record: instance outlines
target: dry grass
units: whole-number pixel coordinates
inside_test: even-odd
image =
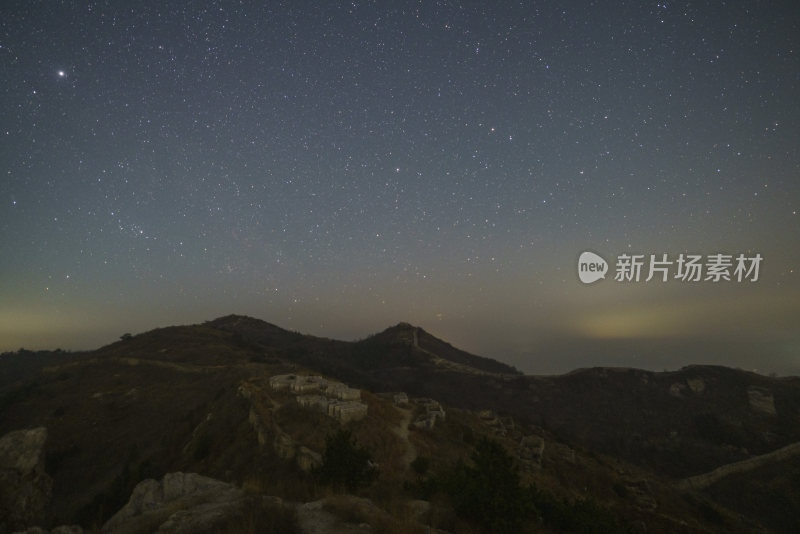
[[[451,465],[460,459],[465,461],[469,459],[472,449],[472,444],[478,440],[486,431],[473,414],[459,410],[451,409],[447,411],[447,420],[438,422],[433,430],[421,430],[415,429],[410,432],[409,438],[417,449],[418,456],[430,458],[430,469],[434,472],[443,467]]]
[[[388,425],[395,426],[401,422],[403,416],[400,412],[392,403],[373,394],[366,390],[362,390],[361,399],[369,408],[368,413]]]
[[[349,424],[354,436],[359,444],[367,449],[372,455],[374,460],[379,464],[380,478],[384,480],[402,480],[407,472],[402,460],[408,446],[406,442],[396,434],[396,430],[402,421],[402,414],[390,403],[366,391],[362,391],[362,401],[368,404],[369,408],[368,415],[365,419]]]
[[[378,507],[370,500],[338,495],[326,498],[323,508],[345,522],[356,524],[366,523],[372,526],[373,531],[385,534],[424,534],[428,532],[428,527],[422,524],[415,518],[411,509],[408,505],[396,500],[388,512]]]
[[[278,501],[269,499],[254,499],[252,503],[247,507],[241,517],[234,518],[223,525],[219,525],[215,530],[221,534],[301,534],[301,530],[298,521],[296,509],[291,505],[286,505]]]

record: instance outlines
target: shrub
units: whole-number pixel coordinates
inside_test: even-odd
[[[538,513],[525,491],[520,485],[519,475],[512,459],[498,442],[483,437],[477,444],[471,458],[473,465],[468,465],[462,461],[457,462],[454,466],[426,481],[421,482],[417,487],[427,499],[436,493],[444,493],[449,499],[457,515],[480,526],[493,533],[513,533],[520,532],[527,521],[538,518]]]
[[[326,447],[321,465],[313,473],[320,482],[338,488],[345,488],[349,491],[353,491],[361,487],[368,486],[378,475],[369,452],[356,444],[349,430],[340,430],[326,439]]]
[[[430,463],[430,459],[426,457],[422,456],[417,456],[414,461],[412,461],[410,465],[415,472],[419,475],[422,476],[426,474],[429,468]]]
[[[530,500],[540,512],[542,522],[558,532],[567,532],[581,534],[610,534],[630,532],[630,528],[615,517],[609,510],[590,498],[578,499],[571,502],[565,499],[561,499],[548,492],[538,490],[534,485],[526,489]]]
[[[481,527],[486,531],[499,534],[526,532],[533,528],[533,523],[540,522],[557,531],[592,534],[628,532],[627,526],[619,522],[611,512],[591,499],[578,499],[570,502],[538,489],[534,486],[522,487],[517,469],[512,458],[498,442],[483,437],[476,445],[471,458],[472,466],[460,461],[450,468],[412,486],[424,498],[430,499],[437,494],[446,496],[459,517]]]

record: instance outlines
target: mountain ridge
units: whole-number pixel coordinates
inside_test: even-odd
[[[558,375],[524,375],[504,364],[465,352],[413,325],[401,322],[359,341],[342,341],[300,334],[249,316],[229,315],[200,324],[159,328],[123,338],[93,351],[38,353],[20,366],[32,352],[6,353],[0,360],[0,434],[31,427],[45,427],[49,433],[46,472],[53,477],[52,517],[91,526],[123,506],[135,484],[145,478],[159,479],[171,472],[196,472],[242,486],[254,470],[266,477],[300,477],[302,485],[281,496],[316,497],[308,475],[296,473],[281,454],[302,450],[303,463],[322,453],[326,434],[341,426],[352,430],[375,452],[387,473],[382,483],[396,488],[417,476],[408,469],[415,454],[427,457],[440,469],[457,458],[467,459],[476,435],[487,435],[502,442],[525,465],[539,465],[525,475],[548,490],[576,500],[585,486],[590,495],[629,519],[640,517],[655,532],[670,532],[680,517],[700,526],[704,514],[738,532],[757,531],[765,524],[777,532],[793,532],[791,509],[800,502],[800,487],[791,486],[794,472],[800,481],[800,457],[773,453],[800,441],[800,377],[773,378],[722,366],[695,365],[664,373],[630,368],[595,367]],[[277,376],[321,375],[359,390],[369,409],[365,420],[340,424],[326,414],[305,410],[292,396],[272,391],[269,378]],[[744,527],[732,528],[740,504],[734,490],[743,476],[756,480]],[[256,469],[251,463],[274,448],[279,454]],[[784,501],[774,501],[774,487],[783,488]],[[701,476],[707,487],[685,485]],[[409,404],[392,404],[399,391]]]
[[[246,316],[228,315],[202,324],[240,335],[247,341],[273,347],[277,346],[286,349],[293,347],[298,350],[307,345],[304,341],[312,340],[330,345],[326,348],[356,347],[366,345],[380,345],[385,348],[391,345],[403,347],[409,346],[415,350],[442,360],[451,362],[456,366],[463,366],[463,371],[489,372],[522,375],[519,371],[508,365],[493,359],[475,355],[459,349],[427,332],[422,328],[406,322],[401,322],[369,336],[365,339],[356,341],[344,341],[293,332],[262,320]]]

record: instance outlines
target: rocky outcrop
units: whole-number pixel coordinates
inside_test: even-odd
[[[271,443],[272,448],[279,457],[286,460],[296,460],[298,466],[305,471],[309,471],[323,463],[321,454],[295,442],[291,436],[282,431],[274,421],[265,422],[265,418],[260,415],[255,407],[256,393],[252,385],[245,383],[239,387],[239,395],[248,400],[251,404],[248,420],[257,437],[259,447],[264,447]]]
[[[696,378],[688,378],[685,383],[672,383],[669,390],[670,395],[679,398],[683,398],[689,392],[696,394],[701,394],[705,391],[706,387],[705,381],[701,378],[694,377]]]
[[[679,398],[683,398],[683,393],[686,391],[687,387],[684,383],[674,383],[670,386],[669,393],[673,396]]]
[[[772,394],[769,390],[754,386],[747,389],[749,403],[752,410],[769,415],[776,415],[776,411],[774,402],[774,398]]]
[[[393,395],[393,402],[395,405],[399,405],[404,406],[408,404],[409,400],[408,395],[404,392],[400,392]]]
[[[686,380],[687,384],[692,392],[696,394],[700,394],[704,392],[706,388],[704,380],[701,378],[690,378]]]
[[[280,432],[275,438],[273,442],[273,448],[278,456],[285,460],[295,460],[299,468],[305,471],[310,471],[322,464],[322,455],[308,448],[297,443],[286,433]]]
[[[303,504],[297,507],[297,516],[300,529],[304,534],[328,534],[332,533],[341,534],[367,534],[373,532],[369,524],[364,522],[358,523],[351,523],[341,519],[328,508],[326,500],[320,500]]]
[[[8,532],[46,523],[45,512],[51,496],[52,480],[44,471],[44,445],[47,438],[47,430],[43,427],[33,429],[21,430],[10,432],[0,439],[0,532]]]
[[[526,461],[534,466],[541,467],[545,447],[545,443],[544,439],[538,436],[524,436],[521,440],[518,449],[517,454],[520,460]]]
[[[368,414],[368,405],[361,402],[361,391],[355,388],[351,388],[345,384],[315,375],[290,375],[277,375],[270,377],[270,387],[276,391],[287,391],[295,395],[296,402],[301,406],[318,410],[344,423],[363,419]]]
[[[26,530],[14,534],[83,534],[83,530],[80,526],[74,525],[68,526],[65,525],[56,527],[51,530],[46,530],[39,527],[31,527]]]
[[[141,481],[134,489],[128,503],[103,526],[102,532],[112,534],[133,534],[154,532],[178,534],[187,533],[210,533],[218,531],[245,517],[248,510],[254,506],[256,497],[246,495],[242,490],[228,483],[196,474],[178,472],[166,474],[161,482],[151,479]]]
[[[229,483],[192,473],[168,473],[160,482],[152,479],[141,482],[134,489],[128,503],[103,526],[102,534],[200,534],[221,532],[260,531],[282,525],[288,531],[306,534],[349,534],[383,532],[395,519],[368,499],[349,495],[337,495],[306,503],[285,502],[278,498],[249,494]],[[429,503],[418,501],[409,504],[408,513],[416,522],[425,519],[430,508]],[[80,534],[80,530],[54,530],[49,534]],[[28,534],[48,534],[41,530],[30,530]],[[438,530],[429,528],[426,532],[444,534]],[[58,527],[64,529],[75,527]]]
[[[262,420],[262,419],[253,407],[251,407],[249,413],[248,420],[255,433],[256,433],[258,444],[263,447],[268,442],[269,436],[269,430]]]
[[[420,398],[418,399],[414,399],[414,403],[425,411],[417,416],[413,424],[416,428],[423,428],[434,429],[437,420],[445,421],[446,413],[440,403],[436,400],[425,398]]]

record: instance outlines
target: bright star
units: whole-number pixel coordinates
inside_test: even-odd
[[[61,70],[59,71],[58,72],[58,76],[61,77],[65,77],[66,75],[65,71]]]

